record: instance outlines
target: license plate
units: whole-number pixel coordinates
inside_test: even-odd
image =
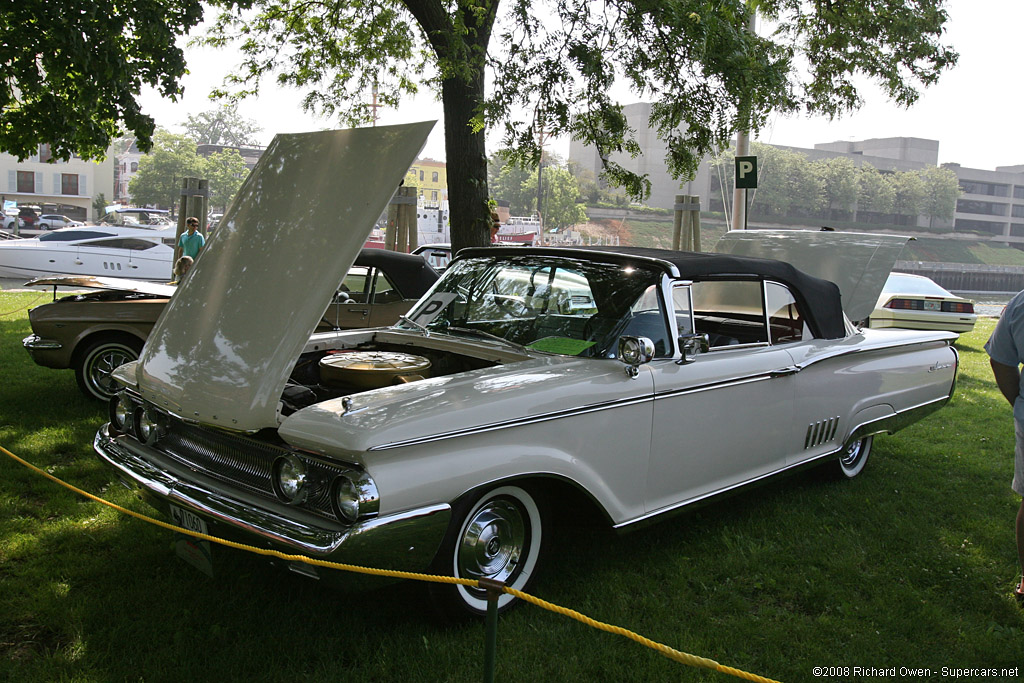
[[[182,559],[208,576],[213,578],[212,546],[210,542],[178,532],[175,536],[175,552]],[[170,504],[170,515],[175,524],[184,529],[208,535],[208,528],[205,520],[190,511]]]
[[[933,311],[941,311],[941,301],[924,301],[924,310]]]
[[[179,507],[174,505],[170,505],[170,516],[176,525],[188,530],[204,534],[208,534],[208,528],[206,523],[202,518],[188,510]]]

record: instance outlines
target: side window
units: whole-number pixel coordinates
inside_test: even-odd
[[[368,272],[368,268],[360,266],[353,266],[343,280],[339,290],[347,295],[353,301],[359,303],[366,303]]]
[[[384,304],[402,301],[402,295],[392,284],[386,277],[382,271],[375,269],[373,278],[374,282],[373,288],[372,303],[377,304]]]
[[[647,337],[654,343],[656,357],[665,357],[670,355],[672,346],[669,342],[669,334],[665,316],[659,301],[657,285],[651,285],[645,290],[631,307],[628,319],[620,335]]]
[[[688,285],[675,285],[672,291],[674,313],[679,335],[693,334],[693,323],[690,288]]]
[[[765,287],[770,336],[772,344],[787,343],[804,339],[806,326],[792,293],[786,286],[773,282],[766,282]],[[806,336],[810,338],[809,329]]]
[[[765,344],[769,342],[761,282],[754,280],[716,280],[695,282],[691,286],[695,332],[707,334],[711,348],[751,344]]]

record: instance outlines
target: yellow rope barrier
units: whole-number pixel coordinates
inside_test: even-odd
[[[0,451],[32,471],[82,496],[139,520],[176,532],[236,549],[289,561],[297,561],[312,565],[362,574],[446,584],[456,584],[481,588],[489,588],[476,580],[401,571],[372,568],[320,560],[303,555],[288,554],[277,550],[256,547],[219,538],[173,525],[130,510],[69,484],[19,457],[0,445]],[[714,660],[685,653],[647,638],[627,629],[595,620],[583,614],[511,588],[502,585],[502,591],[531,604],[573,619],[598,630],[625,637],[649,648],[675,661],[689,666],[708,669],[757,683],[779,683],[778,681],[723,665]]]

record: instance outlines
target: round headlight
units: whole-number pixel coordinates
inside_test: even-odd
[[[134,411],[133,422],[133,426],[135,437],[140,441],[148,445],[153,443],[160,437],[160,427],[156,420],[152,417],[147,409],[143,407],[139,407]]]
[[[303,501],[307,493],[307,469],[305,464],[298,458],[292,455],[288,455],[278,459],[274,465],[274,479],[275,493],[285,502],[292,504],[297,504]]]
[[[353,523],[358,520],[360,509],[360,493],[358,487],[349,477],[343,475],[336,478],[333,486],[332,499],[335,514],[343,521]]]
[[[108,414],[111,432],[124,433],[131,429],[132,413],[132,407],[128,400],[116,395],[109,400],[108,407]]]

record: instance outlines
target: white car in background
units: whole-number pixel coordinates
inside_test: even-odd
[[[972,330],[977,318],[972,300],[954,295],[927,277],[912,274],[893,272],[889,276],[868,321],[868,326],[874,328],[895,328],[925,330],[946,330],[962,334]]]

